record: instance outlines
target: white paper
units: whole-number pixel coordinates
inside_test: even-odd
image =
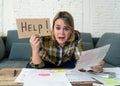
[[[80,68],[86,69],[90,69],[90,67],[98,65],[101,60],[103,60],[107,53],[110,47],[110,44],[109,44],[107,45],[106,45],[102,47],[97,48],[85,51],[82,52],[81,57],[78,61],[76,65],[75,69],[82,69]]]
[[[69,70],[71,71],[67,71],[66,74],[67,77],[70,82],[76,82],[89,81],[96,81],[90,77],[92,76],[88,76],[90,75],[86,72],[81,72],[77,70]]]
[[[16,83],[24,83],[24,81],[25,77],[29,75],[33,70],[36,70],[34,69],[29,69],[23,68],[18,76],[15,80]]]
[[[33,84],[36,83],[37,81],[40,82],[37,80],[37,77],[34,77],[40,73],[50,73],[50,74],[53,74],[54,73],[54,74],[59,74],[57,72],[65,72],[65,77],[64,77],[64,74],[62,74],[62,76],[60,76],[60,78],[58,80],[60,79],[60,81],[62,82],[61,80],[64,80],[67,81],[68,83],[70,82],[81,82],[81,81],[95,81],[91,78],[91,76],[89,76],[87,72],[81,72],[77,70],[74,70],[74,69],[66,69],[66,70],[44,70],[44,69],[37,70],[37,69],[26,69],[26,68],[23,68],[20,74],[19,74],[15,81],[16,83],[24,83],[25,84],[27,83],[28,86],[30,86],[30,85],[28,85],[29,83],[27,83],[29,80],[36,80],[36,81],[30,83],[31,84],[31,83]],[[65,80],[67,78],[68,80]],[[52,80],[53,78],[51,79],[50,80]],[[49,82],[49,84],[51,83]],[[65,86],[67,86],[66,84]],[[48,80],[49,80],[49,77]],[[26,81],[27,78],[27,81]],[[44,79],[41,79],[44,80]],[[26,82],[26,83],[23,82]],[[46,82],[43,82],[46,83]],[[26,77],[28,77],[26,78]],[[63,78],[61,79],[61,78]],[[68,81],[69,80],[69,82]],[[43,86],[41,85],[41,86]],[[56,73],[55,72],[56,72]],[[50,78],[51,78],[51,77]],[[65,78],[66,77],[66,78]],[[36,79],[35,78],[36,78]],[[65,79],[64,79],[65,78]],[[46,80],[45,80],[46,81]],[[58,83],[58,82],[57,82]],[[42,84],[42,83],[41,83]],[[60,85],[60,84],[59,84]]]
[[[65,72],[64,72],[60,70],[59,71],[55,70],[40,69],[22,69],[21,73],[19,75],[16,79],[15,82],[19,83],[23,83],[23,86],[51,86],[49,85],[54,86],[72,86],[70,82],[67,77],[66,78]]]
[[[26,78],[23,86],[51,86],[49,85],[54,86],[72,86],[71,83],[70,83],[65,75],[65,73],[58,73],[56,74],[52,74],[49,76],[42,76],[34,75],[32,74],[27,77]]]

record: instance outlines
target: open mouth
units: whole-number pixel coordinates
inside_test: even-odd
[[[61,40],[65,39],[65,37],[57,37]]]

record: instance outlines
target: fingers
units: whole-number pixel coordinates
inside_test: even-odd
[[[35,34],[31,36],[30,39],[30,43],[35,44],[40,40],[38,35]]]
[[[30,43],[35,44],[39,41],[39,40],[38,36],[34,35],[32,35],[30,39]]]
[[[35,34],[31,36],[29,41],[33,50],[35,49],[39,49],[40,45],[40,40],[39,35]]]
[[[99,65],[104,66],[105,62],[103,60],[99,62]]]
[[[101,72],[103,70],[103,66],[98,65],[98,66],[91,67],[92,71],[97,72]]]
[[[96,66],[91,67],[91,69],[95,72],[99,72],[103,71],[103,69],[105,62],[104,61],[100,61],[98,65]]]

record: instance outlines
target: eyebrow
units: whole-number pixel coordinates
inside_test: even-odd
[[[66,26],[64,26],[64,28],[69,28]],[[57,25],[55,26],[59,26],[61,25]]]
[[[57,25],[55,26],[59,26],[61,25]]]

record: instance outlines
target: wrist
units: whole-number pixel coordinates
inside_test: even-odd
[[[31,61],[30,64],[32,67],[38,69],[44,67],[44,62],[43,61],[41,62],[42,63],[36,64]]]

